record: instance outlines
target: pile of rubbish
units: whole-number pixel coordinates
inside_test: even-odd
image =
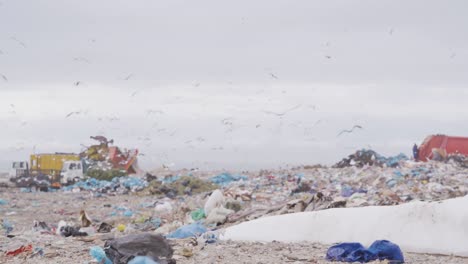
[[[106,193],[119,192],[124,193],[130,191],[134,192],[142,190],[148,186],[146,180],[135,177],[128,176],[126,177],[118,177],[114,178],[110,181],[102,180],[98,180],[94,178],[89,178],[86,180],[77,182],[72,185],[61,188],[65,191],[82,190],[93,191],[101,193]]]
[[[461,167],[466,168],[468,168],[468,160],[467,156],[459,154],[452,154],[447,156],[447,162],[452,162],[456,164]]]
[[[185,176],[181,177],[176,178],[178,179],[168,181],[167,179],[164,181],[152,181],[149,186],[148,190],[150,194],[155,195],[164,195],[168,197],[173,198],[177,196],[186,195],[190,195],[202,193],[207,192],[214,190],[219,187],[210,182],[195,177],[189,176]]]
[[[401,161],[409,160],[405,154],[401,153],[399,155],[391,157],[385,157],[372,150],[368,150],[362,149],[364,150],[359,150],[345,158],[341,161],[334,165],[335,168],[342,168],[351,166],[362,167],[367,165],[370,166],[378,166],[383,167],[381,166],[392,167],[398,167]]]
[[[236,173],[221,171],[154,171],[142,177],[133,176],[117,177],[111,180],[86,179],[62,188],[56,192],[37,195],[12,189],[7,191],[0,201],[1,233],[10,236],[10,240],[21,237],[32,238],[30,243],[7,248],[0,242],[0,250],[7,252],[18,252],[39,257],[42,248],[44,257],[48,257],[50,247],[56,243],[72,244],[84,241],[77,252],[86,252],[88,258],[92,257],[99,263],[170,263],[191,258],[196,250],[201,250],[206,245],[220,243],[220,230],[256,219],[264,219],[268,216],[284,217],[301,212],[311,212],[342,208],[397,205],[419,200],[436,201],[465,196],[468,192],[468,172],[464,166],[464,160],[456,156],[447,162],[415,162],[402,155],[386,158],[371,150],[360,150],[332,167],[320,166],[308,166],[286,169]],[[350,252],[341,254],[341,258],[354,258],[359,251],[367,260],[380,256],[372,247],[368,249],[359,247]],[[330,253],[330,259],[335,258],[337,249]],[[8,258],[17,257],[9,254]]]

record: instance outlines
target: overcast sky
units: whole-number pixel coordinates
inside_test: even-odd
[[[136,147],[145,155],[140,157],[142,168],[151,169],[166,164],[183,167],[246,169],[322,163],[331,164],[357,149],[369,147],[387,156],[403,152],[410,155],[412,144],[421,142],[427,135],[437,133],[468,136],[468,21],[466,1],[314,1],[284,0],[233,1],[85,0],[78,1],[48,0],[0,0],[0,170],[7,169],[11,160],[27,160],[31,152],[78,152],[91,143],[90,135],[105,135],[123,147]],[[337,137],[341,129],[351,129],[355,124],[364,128]]]

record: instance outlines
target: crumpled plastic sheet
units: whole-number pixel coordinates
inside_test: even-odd
[[[26,246],[22,246],[19,248],[18,249],[6,252],[6,256],[16,256],[22,253],[27,252],[32,252],[33,250],[33,249],[32,245],[28,245]]]
[[[182,226],[172,233],[166,236],[168,238],[178,239],[182,239],[191,237],[198,236],[208,231],[206,227],[201,223],[200,222],[196,222],[189,225]]]
[[[247,176],[239,175],[235,175],[228,173],[224,173],[220,174],[211,178],[210,181],[221,186],[225,186],[231,183],[231,182],[243,180],[247,180],[248,178]]]
[[[113,264],[111,260],[106,256],[106,254],[102,248],[98,246],[92,246],[89,253],[98,263],[109,264]]]
[[[365,263],[376,260],[387,260],[391,263],[404,263],[404,258],[399,246],[387,240],[377,240],[367,249],[359,243],[343,243],[335,245],[329,248],[326,255],[326,259],[330,261],[352,262],[356,262]]]

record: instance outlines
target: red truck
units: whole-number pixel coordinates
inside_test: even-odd
[[[427,161],[433,158],[433,154],[435,150],[439,153],[444,153],[445,155],[456,154],[460,154],[468,157],[468,137],[458,137],[442,135],[431,135],[426,138],[423,142],[419,148],[418,159],[420,161]]]

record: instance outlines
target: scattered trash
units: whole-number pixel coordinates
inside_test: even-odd
[[[198,209],[196,210],[191,213],[191,217],[194,221],[198,221],[204,219],[206,217],[205,213],[203,209]]]
[[[212,232],[207,232],[203,234],[202,237],[205,241],[205,243],[209,244],[216,243],[218,239],[218,237],[216,233]]]
[[[22,246],[19,248],[11,251],[7,251],[6,254],[6,256],[15,256],[19,255],[23,253],[32,253],[33,249],[33,247],[32,245],[28,245],[26,246]]]
[[[193,256],[193,251],[191,249],[187,248],[183,248],[181,254],[183,256],[188,258]]]
[[[36,231],[51,231],[50,226],[49,228],[46,222],[43,222],[35,220],[33,222],[33,230]]]
[[[236,201],[228,201],[225,206],[228,209],[232,210],[236,212],[239,212],[242,208],[242,206],[240,202]]]
[[[229,173],[223,173],[211,178],[211,182],[221,186],[225,186],[235,181],[246,180],[248,179],[247,176],[235,175],[233,175]]]
[[[105,250],[106,254],[114,264],[125,264],[136,257],[141,256],[146,256],[159,263],[166,263],[172,260],[173,250],[166,239],[162,236],[148,233],[142,233],[144,234],[130,235],[105,242]]]
[[[5,231],[6,236],[7,235],[13,231],[14,227],[12,223],[8,220],[6,219],[2,219],[2,227]]]
[[[91,225],[91,221],[88,216],[84,210],[82,210],[80,211],[80,215],[79,219],[81,222],[81,226],[84,227],[89,227]]]
[[[40,247],[35,247],[31,256],[31,257],[38,256],[42,256],[40,257],[44,256],[44,249]]]
[[[211,210],[212,210],[217,207],[222,206],[224,203],[224,198],[223,193],[219,190],[215,190],[210,196],[205,204],[204,209],[205,214],[208,215],[210,214]]]
[[[97,231],[99,233],[107,233],[111,232],[111,231],[113,227],[110,225],[104,222],[102,222],[98,228]]]
[[[9,203],[5,200],[3,199],[2,199],[0,199],[0,205],[5,205]]]
[[[117,230],[120,232],[124,232],[126,228],[127,227],[123,224],[119,224],[117,227]]]
[[[206,224],[213,224],[220,225],[225,223],[229,215],[234,213],[234,211],[232,210],[227,209],[223,207],[218,207],[214,209],[213,209],[208,216],[205,221]]]
[[[60,221],[57,228],[57,232],[62,236],[68,237],[73,236],[73,237],[80,236],[85,236],[89,235],[85,232],[81,232],[79,227],[75,227],[64,221]]]

